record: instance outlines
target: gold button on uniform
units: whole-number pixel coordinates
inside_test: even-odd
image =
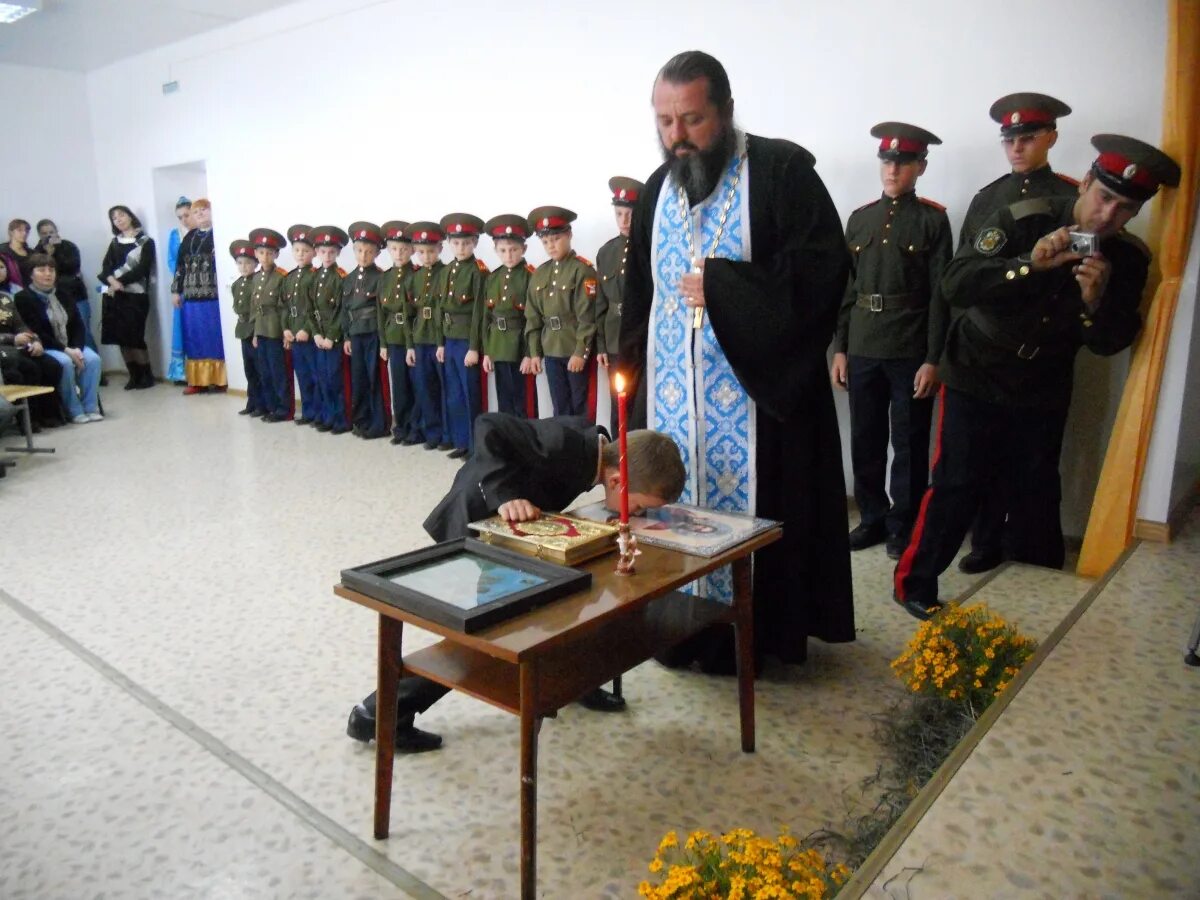
[[[1005,276],[1007,280],[1013,280],[1016,276],[1016,271],[1010,270],[1006,272]]]

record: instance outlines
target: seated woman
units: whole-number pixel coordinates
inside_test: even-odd
[[[21,318],[34,332],[48,354],[58,361],[62,369],[59,385],[59,397],[73,425],[103,420],[98,408],[98,384],[100,376],[100,356],[85,345],[85,331],[81,317],[74,303],[61,301],[54,292],[57,270],[54,259],[44,254],[34,254],[31,260],[31,284],[16,295],[16,305]]]
[[[61,368],[57,361],[47,354],[37,337],[23,322],[16,307],[14,295],[20,288],[13,286],[9,277],[7,263],[0,257],[0,374],[5,384],[58,387],[61,376]],[[30,410],[35,428],[58,426],[57,401],[53,394],[30,398]]]

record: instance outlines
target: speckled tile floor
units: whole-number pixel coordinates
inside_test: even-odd
[[[443,455],[238,418],[239,398],[216,395],[185,398],[162,385],[150,392],[106,391],[107,421],[43,433],[58,454],[24,459],[0,486],[9,526],[2,547],[0,638],[5,677],[0,694],[0,898],[357,896],[509,898],[517,894],[517,719],[465,697],[449,696],[422,719],[447,740],[442,752],[397,760],[392,838],[380,843],[371,838],[373,751],[344,737],[345,715],[374,679],[375,621],[369,613],[331,594],[340,569],[426,544],[418,522],[449,485],[456,466]],[[607,717],[568,707],[541,731],[539,789],[539,891],[546,898],[631,897],[664,830],[791,827],[798,834],[839,822],[861,803],[860,783],[877,765],[870,718],[899,688],[887,667],[915,626],[888,601],[891,565],[880,547],[853,556],[859,639],[854,645],[812,645],[805,667],[772,669],[758,685],[758,753],[739,753],[734,682],[644,665],[625,677],[629,713]],[[1044,637],[1076,602],[1087,584],[1062,573],[1008,566],[982,589],[996,606],[1032,633]],[[954,572],[943,586],[947,596],[970,588],[973,581]],[[432,640],[406,628],[406,647]]]
[[[1016,696],[869,889],[866,897],[918,899],[955,897],[1018,898],[1200,898],[1200,670],[1183,664],[1183,649],[1200,609],[1200,510],[1195,510],[1179,541],[1172,545],[1142,543]]]

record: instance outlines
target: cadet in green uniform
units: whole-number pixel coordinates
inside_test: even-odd
[[[414,408],[414,398],[406,360],[408,320],[408,308],[405,293],[407,282],[417,267],[411,263],[414,248],[406,232],[407,222],[393,220],[384,223],[382,228],[392,266],[384,272],[380,280],[379,297],[379,330],[381,346],[380,353],[388,368],[392,416],[391,443],[410,445],[418,442],[411,433]]]
[[[256,352],[253,341],[255,328],[251,290],[251,279],[257,264],[254,246],[248,240],[238,239],[231,243],[229,249],[238,269],[239,277],[231,284],[235,317],[235,337],[241,341],[243,366],[247,382],[247,404],[238,414],[261,418],[268,413],[255,357]]]
[[[282,319],[284,350],[290,350],[292,365],[299,388],[301,403],[301,413],[293,418],[296,425],[315,424],[317,420],[316,379],[316,347],[312,340],[310,301],[311,287],[315,274],[312,264],[314,250],[311,226],[298,224],[289,228],[287,235],[296,265],[287,275],[284,282]],[[287,387],[289,394],[292,388],[290,382]]]
[[[1122,230],[1161,185],[1178,185],[1180,167],[1155,147],[1125,136],[1097,135],[1092,141],[1099,153],[1076,196],[1023,200],[1001,210],[985,222],[971,243],[959,248],[942,281],[946,301],[964,311],[950,323],[939,373],[944,384],[938,436],[939,452],[911,541],[895,571],[894,596],[914,617],[927,618],[938,609],[937,579],[953,559],[969,527],[987,474],[1002,465],[1013,471],[1009,537],[1015,555],[1039,565],[1061,567],[1064,555],[1060,516],[1061,483],[1059,471],[1065,416],[1070,401],[1075,357],[1081,345],[1103,356],[1127,349],[1140,327],[1139,305],[1149,269],[1150,253],[1143,243]]]
[[[539,267],[531,279],[526,307],[526,335],[533,374],[546,371],[554,415],[587,415],[589,377],[587,366],[595,333],[595,302],[598,290],[598,277],[590,261],[578,256],[571,247],[572,233],[570,223],[576,219],[576,214],[562,207],[544,206],[533,209],[528,218],[529,227],[538,234],[549,259]]]
[[[437,350],[438,360],[442,362],[449,436],[454,448],[449,455],[453,458],[464,458],[470,450],[474,421],[481,411],[481,378],[479,364],[482,339],[482,307],[485,281],[489,273],[486,265],[474,255],[484,223],[482,219],[467,213],[454,213],[443,217],[440,224],[449,242],[454,259],[438,273],[435,288],[442,320],[442,346]]]
[[[386,436],[388,431],[385,423],[379,365],[380,353],[380,340],[378,328],[379,304],[379,283],[383,273],[374,263],[384,242],[380,228],[368,222],[356,221],[349,229],[357,265],[343,280],[341,314],[344,353],[350,357],[353,433],[360,438],[375,439]]]
[[[337,264],[338,255],[349,241],[348,235],[339,227],[327,225],[314,229],[312,234],[320,267],[310,286],[310,304],[314,341],[317,348],[318,431],[342,434],[350,430],[347,418],[343,372],[343,330],[341,324],[341,295],[344,272]]]
[[[597,253],[596,268],[599,279],[597,301],[595,311],[597,327],[596,336],[596,354],[598,363],[606,367],[609,382],[611,433],[617,435],[618,423],[617,400],[612,376],[619,368],[618,348],[624,293],[624,277],[633,207],[645,187],[641,182],[621,175],[610,179],[608,183],[613,196],[612,201],[619,234],[604,244]]]
[[[529,228],[524,216],[505,214],[490,219],[483,228],[492,237],[497,255],[502,263],[487,278],[484,289],[485,302],[481,309],[483,344],[483,369],[494,376],[498,411],[523,418],[528,415],[528,376],[530,363],[525,336],[525,307],[529,281],[534,269],[524,258]]]
[[[942,142],[930,132],[907,123],[887,122],[874,126],[870,135],[880,139],[878,151],[883,197],[856,210],[849,218],[846,235],[853,263],[835,334],[831,379],[835,387],[849,390],[854,491],[862,521],[849,535],[850,550],[859,550],[887,540],[887,555],[897,560],[906,544],[928,477],[928,448],[936,370],[944,341],[948,311],[936,288],[952,255],[952,232],[943,206],[915,195],[916,180],[926,171],[928,146]],[[889,496],[886,486],[889,422],[893,455]]]
[[[254,331],[253,343],[256,350],[256,362],[267,412],[262,421],[271,422],[287,421],[291,415],[290,385],[287,381],[282,335],[283,291],[284,273],[275,265],[279,250],[286,244],[286,239],[278,232],[268,228],[259,228],[251,231],[249,237],[259,264],[259,271],[253,275],[251,284]]]
[[[1070,106],[1048,95],[1024,92],[1007,95],[994,102],[988,114],[1000,125],[1001,140],[1012,171],[979,190],[970,204],[960,233],[959,246],[970,245],[986,220],[1001,209],[1024,199],[1077,195],[1078,181],[1054,172],[1049,165],[1048,156],[1058,137],[1056,120],[1071,113]],[[1012,487],[1011,473],[993,472],[989,488],[983,493],[979,512],[972,528],[972,549],[958,564],[962,571],[974,574],[995,568],[1005,557],[1005,524]]]
[[[438,359],[438,351],[442,344],[441,316],[437,314],[438,299],[434,289],[442,264],[440,257],[444,235],[439,225],[430,221],[412,223],[408,231],[414,250],[414,256],[420,267],[408,280],[405,291],[408,304],[408,320],[406,360],[411,372],[419,417],[411,435],[423,441],[427,450],[454,449],[448,438],[443,410],[442,367]]]

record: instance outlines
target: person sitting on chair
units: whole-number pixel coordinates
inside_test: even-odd
[[[429,535],[440,542],[469,536],[469,523],[497,514],[516,522],[536,519],[543,509],[558,511],[593,486],[603,485],[607,507],[617,509],[620,496],[619,449],[598,426],[584,416],[532,420],[491,412],[476,419],[471,455],[456,476],[450,490],[422,524]],[[685,472],[679,449],[672,439],[655,431],[641,430],[627,434],[630,514],[676,501],[684,488]],[[404,754],[438,749],[441,737],[414,727],[413,720],[450,690],[421,676],[402,677],[399,687],[396,750]],[[376,696],[373,692],[350,713],[346,734],[365,743],[376,735]],[[586,707],[600,711],[618,711],[624,707],[624,700],[598,688],[581,698]]]

